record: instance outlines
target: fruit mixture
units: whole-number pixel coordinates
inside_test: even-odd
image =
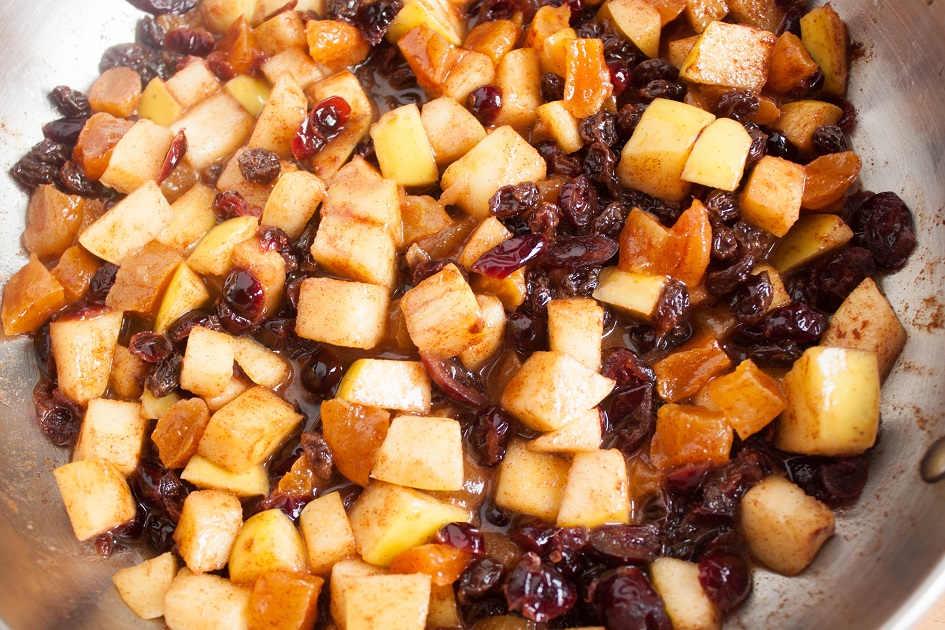
[[[31,195],[23,241],[30,260],[6,285],[1,308],[4,333],[32,335],[41,375],[34,391],[36,417],[45,436],[73,454],[54,474],[75,535],[103,555],[138,544],[153,558],[115,573],[116,589],[134,613],[172,628],[509,629],[529,628],[712,629],[750,597],[754,564],[788,576],[804,571],[834,532],[836,511],[860,496],[879,426],[880,387],[905,343],[905,333],[876,280],[903,267],[916,245],[912,214],[897,194],[864,192],[857,181],[862,162],[845,139],[857,116],[845,95],[851,59],[847,27],[832,7],[780,0],[405,0],[129,0],[143,11],[134,42],[107,49],[90,91],[58,87],[49,95],[63,117],[43,127],[44,138],[11,171]]]

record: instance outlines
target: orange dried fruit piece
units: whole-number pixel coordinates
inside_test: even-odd
[[[126,118],[130,116],[137,110],[142,94],[141,78],[136,71],[126,67],[116,67],[107,70],[97,79],[90,90],[88,99],[93,112],[104,112],[120,118]]]
[[[212,54],[224,53],[226,61],[232,69],[234,75],[248,74],[254,71],[262,62],[265,58],[264,54],[258,47],[256,39],[245,17],[241,15],[227,30],[222,39],[217,46],[217,53]]]
[[[300,496],[311,495],[315,489],[318,478],[314,470],[311,466],[306,455],[303,454],[295,461],[289,471],[280,479],[274,495]]]
[[[862,161],[858,155],[851,151],[822,155],[805,166],[805,185],[802,200],[802,208],[809,210],[825,210],[842,199],[847,190],[851,187],[856,180],[862,167]]]
[[[337,398],[322,403],[321,408],[322,430],[323,436],[331,448],[335,466],[345,477],[362,486],[368,486],[370,472],[374,465],[378,451],[386,436],[390,423],[390,414],[385,410],[357,405]]]
[[[564,107],[577,118],[587,118],[600,110],[604,103],[612,94],[613,88],[603,52],[603,42],[599,39],[577,39],[568,41],[565,65],[566,69],[564,99]]]
[[[756,433],[773,421],[787,406],[787,401],[777,381],[757,367],[751,360],[744,360],[733,372],[713,379],[697,395],[696,402],[709,409],[723,412],[727,420],[743,440]]]
[[[463,44],[464,49],[487,55],[497,65],[505,54],[515,48],[519,33],[519,27],[511,20],[497,20],[489,22],[482,22],[472,29],[467,36]]]
[[[716,338],[707,332],[703,331],[652,365],[657,377],[657,392],[663,400],[670,402],[678,402],[693,395],[711,379],[731,366],[731,362]]]
[[[4,332],[7,336],[34,332],[39,329],[48,318],[66,305],[65,293],[63,287],[33,253],[28,263],[11,277],[4,288],[2,306],[0,313]]]
[[[64,194],[51,185],[42,185],[35,189],[31,196],[27,211],[27,226],[23,234],[23,244],[28,251],[42,258],[59,256],[75,242],[76,237],[82,226],[82,221],[85,211],[85,200],[80,196]]]
[[[151,437],[158,449],[159,456],[163,464],[170,469],[182,468],[196,452],[198,444],[203,435],[210,418],[209,410],[205,402],[197,397],[179,401],[170,407],[157,422]]]
[[[91,280],[99,266],[99,260],[79,245],[74,245],[64,252],[51,272],[63,287],[67,303],[75,303],[83,296],[88,289]]]
[[[471,554],[446,545],[438,544],[424,544],[409,549],[394,558],[390,566],[391,573],[404,574],[410,574],[419,573],[431,576],[433,585],[444,586],[455,583],[473,559]]]
[[[93,180],[99,180],[107,168],[114,148],[121,139],[134,125],[133,121],[117,118],[107,113],[102,112],[94,115],[88,120],[80,133],[76,146],[73,152],[73,159],[83,170],[87,177]]]
[[[650,446],[650,460],[657,469],[665,470],[692,464],[722,465],[728,462],[733,440],[733,430],[725,418],[723,413],[689,405],[668,404],[661,407],[657,414],[656,430]]]
[[[710,260],[712,232],[705,207],[696,199],[690,208],[683,213],[671,229],[666,228],[654,217],[636,208],[631,211],[619,238],[620,252],[618,268],[625,271],[658,275],[669,275],[682,281],[690,288],[695,287],[703,276]]]
[[[325,581],[317,576],[295,574],[282,570],[264,574],[255,582],[249,602],[248,623],[249,628],[265,628],[275,630],[284,630],[315,627],[318,616],[318,599]]]
[[[370,51],[370,45],[361,35],[359,30],[354,26],[345,22],[330,20],[313,20],[306,25],[306,32],[310,55],[316,62],[324,65],[333,70],[338,70],[361,63],[367,56]]]

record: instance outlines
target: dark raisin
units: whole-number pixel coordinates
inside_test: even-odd
[[[622,106],[618,113],[618,128],[623,139],[629,139],[635,130],[646,109],[645,104],[630,104]]]
[[[616,175],[616,166],[620,157],[603,142],[595,142],[586,149],[583,167],[584,173],[593,181],[606,186],[610,189],[615,189],[617,180]]]
[[[727,548],[723,547],[709,550],[698,562],[700,583],[710,600],[723,612],[728,612],[737,608],[747,600],[752,590],[752,581],[751,570],[744,555]]]
[[[173,351],[173,347],[170,341],[165,335],[151,331],[142,331],[134,335],[131,339],[128,347],[131,353],[147,363],[159,363],[167,358]]]
[[[618,247],[617,242],[605,236],[593,235],[591,236],[579,236],[559,237],[548,247],[541,259],[541,264],[549,267],[573,270],[585,267],[598,267],[603,265],[617,253]]]
[[[772,131],[768,136],[765,147],[766,153],[768,155],[794,161],[796,161],[798,154],[797,148],[789,141],[785,135],[778,131]]]
[[[195,309],[186,313],[173,322],[168,328],[166,332],[169,339],[176,345],[181,345],[188,337],[191,331],[194,327],[199,326],[219,332],[221,329],[220,324],[215,315],[206,310],[200,309]]]
[[[664,287],[658,299],[653,316],[653,325],[657,335],[661,337],[682,324],[688,317],[691,307],[689,294],[686,284],[676,279],[670,279]]]
[[[721,97],[716,105],[715,112],[718,117],[722,117],[731,118],[739,122],[744,123],[752,121],[757,114],[760,107],[760,100],[757,94],[749,90],[735,89],[724,93]]]
[[[369,4],[362,4],[357,14],[356,22],[364,38],[371,44],[376,46],[383,40],[389,26],[403,6],[402,0],[378,0]]]
[[[323,146],[336,137],[343,129],[348,122],[351,112],[350,104],[343,98],[339,96],[331,96],[315,105],[311,112],[303,119],[290,143],[292,153],[296,160],[302,161],[316,154]]]
[[[94,303],[104,304],[105,300],[115,281],[118,270],[118,266],[111,263],[105,263],[95,271],[96,272],[91,279],[86,298],[91,302]]]
[[[485,126],[491,125],[500,112],[503,101],[501,88],[493,85],[485,85],[474,89],[469,95],[467,99],[467,107],[480,122]]]
[[[914,250],[917,244],[912,213],[899,196],[892,192],[883,192],[868,198],[852,213],[849,223],[854,233],[856,243],[870,251],[879,267],[885,270],[897,270],[903,267]]]
[[[66,117],[88,117],[92,114],[90,105],[88,99],[83,93],[64,85],[55,87],[49,94],[49,99],[60,113]]]
[[[566,613],[577,602],[577,592],[574,586],[562,576],[554,566],[542,562],[538,556],[530,552],[524,555],[510,570],[503,583],[503,591],[506,597],[507,606],[510,611],[519,611],[527,619],[540,623],[559,617]]]
[[[343,376],[343,369],[341,361],[335,352],[326,346],[319,346],[300,363],[300,379],[304,389],[321,401],[333,397]]]
[[[71,148],[68,146],[50,139],[45,139],[32,147],[29,154],[38,161],[45,164],[49,164],[60,167],[70,159],[72,152]]]
[[[479,529],[469,523],[461,522],[447,523],[439,529],[435,535],[435,539],[437,543],[446,545],[458,550],[467,552],[476,555],[483,555],[485,552],[485,543],[484,538]]]
[[[156,398],[162,398],[171,394],[179,387],[182,364],[182,355],[178,353],[174,353],[161,362],[155,365],[150,372],[147,378],[146,385],[149,392]]]
[[[56,180],[60,169],[55,165],[42,163],[32,156],[28,155],[20,159],[12,168],[10,172],[15,179],[27,189],[32,190],[42,185],[53,184]]]
[[[541,86],[542,99],[546,102],[552,102],[564,99],[564,80],[559,76],[552,72],[547,72],[542,75]]]
[[[511,435],[510,427],[512,420],[510,416],[499,407],[492,406],[483,410],[478,415],[471,434],[471,444],[480,464],[486,466],[494,466],[500,463],[504,458]]]
[[[816,128],[812,136],[812,141],[814,150],[817,155],[824,155],[843,152],[847,151],[847,143],[843,132],[839,126],[835,125],[825,125]]]
[[[147,16],[137,21],[135,32],[135,41],[146,46],[158,49],[164,47],[164,42],[165,30],[155,18],[151,16]]]
[[[224,221],[233,218],[245,216],[260,216],[261,212],[259,208],[255,208],[249,205],[240,193],[234,190],[225,190],[215,195],[212,205],[213,210],[217,218]]]
[[[489,200],[490,212],[499,219],[505,219],[520,215],[535,207],[540,200],[540,194],[536,185],[531,182],[524,182],[519,184],[502,186]]]
[[[559,205],[563,215],[571,225],[581,231],[586,229],[598,214],[598,195],[587,175],[581,175],[563,184],[559,200]]]
[[[454,259],[450,258],[442,258],[428,261],[424,261],[418,264],[414,270],[412,281],[415,286],[424,280],[438,273],[448,266],[452,264],[465,276],[465,268]]]
[[[238,159],[239,168],[244,180],[251,183],[260,184],[268,184],[274,181],[280,174],[281,168],[279,157],[273,152],[263,148],[254,148],[242,152]]]
[[[361,4],[360,0],[327,0],[325,4],[326,17],[329,19],[343,21],[355,24]]]
[[[153,49],[138,43],[126,43],[113,46],[106,50],[99,65],[99,70],[102,74],[109,69],[117,67],[128,67],[137,72],[145,85],[156,77],[167,80],[175,73],[177,64],[181,56],[170,51],[161,51]]]
[[[64,117],[45,124],[42,129],[44,137],[53,141],[70,146],[74,146],[78,140],[79,136],[87,121],[86,117]]]
[[[720,190],[713,190],[706,198],[705,205],[710,222],[714,225],[724,223],[728,223],[735,220],[739,217],[740,207],[738,196],[734,193]]]
[[[554,204],[543,202],[528,215],[528,223],[529,229],[533,234],[537,234],[549,239],[555,238],[557,226],[560,222],[560,213],[558,209]]]
[[[305,456],[309,464],[320,479],[327,480],[331,477],[333,466],[333,457],[331,448],[320,432],[307,431],[302,433],[301,438],[301,445]]]
[[[748,278],[754,266],[756,258],[751,253],[747,253],[738,260],[724,269],[708,272],[705,276],[705,286],[708,292],[715,296],[721,296],[730,293]]]
[[[744,126],[752,139],[752,143],[749,148],[749,152],[746,161],[744,172],[749,172],[767,153],[768,142],[769,136],[753,123],[746,123]]]
[[[164,38],[164,45],[169,49],[182,55],[204,57],[213,51],[216,43],[212,34],[201,28],[180,28],[167,31]]]
[[[618,202],[614,202],[607,205],[604,209],[594,220],[592,224],[592,232],[604,236],[614,239],[618,238],[628,215],[628,210],[624,205]]]
[[[542,235],[528,233],[523,235],[514,237],[503,242],[489,250],[477,259],[471,268],[473,272],[500,279],[505,278],[513,272],[535,259],[544,251],[547,243],[546,239]]]
[[[840,97],[831,97],[828,101],[841,108],[842,112],[842,116],[837,123],[841,130],[849,133],[856,121],[857,113],[853,104],[847,99]]]
[[[713,226],[713,238],[712,242],[711,255],[714,260],[723,261],[731,261],[736,258],[738,251],[738,242],[734,230],[723,224],[718,224]]]
[[[40,378],[34,387],[32,395],[35,413],[41,430],[48,441],[57,446],[67,446],[73,443],[77,437],[82,420],[81,411],[67,399],[55,386],[55,382],[47,378]]]
[[[638,88],[643,87],[655,80],[662,80],[670,82],[677,82],[679,75],[679,69],[674,66],[667,61],[661,58],[653,58],[638,63],[633,69],[633,84]]]
[[[636,66],[641,60],[645,58],[632,43],[615,33],[606,32],[594,37],[602,40],[604,47],[604,52],[605,62],[622,61],[630,67]]]
[[[547,303],[556,298],[556,290],[553,282],[549,276],[544,270],[536,269],[532,269],[527,273],[526,280],[527,287],[526,303],[523,310],[536,317],[545,317],[546,311]]]
[[[532,516],[526,515],[521,515],[516,517],[508,532],[510,539],[516,544],[526,550],[541,555],[545,554],[559,528]]]
[[[808,289],[813,297],[815,305],[820,308],[832,312],[839,308],[843,301],[863,280],[874,275],[876,270],[872,254],[862,247],[850,247],[827,257],[811,270]]]
[[[581,120],[579,127],[579,133],[582,140],[585,144],[590,145],[596,142],[600,142],[609,147],[615,146],[619,140],[617,133],[617,115],[603,110],[587,118]]]
[[[500,562],[488,557],[475,560],[461,575],[457,583],[456,595],[460,605],[468,605],[483,598],[496,589],[502,579],[504,568]]]
[[[864,455],[840,458],[808,457],[789,457],[786,461],[789,476],[792,481],[804,489],[806,493],[822,501],[834,510],[852,505],[858,500],[868,480],[869,463],[868,455]]]
[[[574,177],[579,175],[583,172],[581,160],[575,156],[565,154],[555,142],[550,140],[538,143],[535,147],[546,163],[549,175],[564,175],[570,177]]]
[[[512,312],[508,318],[505,331],[505,340],[512,347],[527,351],[538,351],[547,350],[548,346],[547,329],[547,321],[539,317],[534,317],[517,312]]]
[[[682,101],[686,95],[687,91],[686,86],[670,81],[661,79],[657,79],[650,82],[638,90],[638,95],[641,101],[647,103],[659,98],[677,101]]]
[[[762,323],[765,338],[774,341],[788,341],[796,343],[808,343],[816,341],[823,335],[829,322],[825,315],[805,304],[792,304],[775,309],[767,314]]]
[[[469,406],[478,407],[484,406],[489,402],[478,374],[466,369],[456,357],[443,360],[421,350],[420,355],[422,363],[432,382],[452,400]]]
[[[623,567],[602,575],[591,587],[591,598],[601,623],[608,629],[635,630],[672,630],[672,625],[668,616],[662,599],[652,587],[646,577],[639,569],[631,567]]]
[[[253,273],[248,270],[234,267],[227,276],[223,284],[222,297],[229,308],[254,323],[259,323],[264,315],[265,293],[263,285]]]
[[[131,5],[140,10],[154,15],[175,14],[183,14],[194,9],[198,0],[127,0]]]
[[[773,298],[773,288],[768,271],[752,275],[734,292],[731,302],[732,313],[739,322],[748,323],[754,323],[760,321],[770,306]]]
[[[65,190],[69,193],[88,197],[97,198],[101,197],[104,191],[102,185],[95,181],[88,178],[82,168],[77,164],[71,160],[64,163],[60,169],[59,174],[59,180]]]
[[[772,342],[774,343],[763,344],[752,347],[747,352],[744,358],[748,358],[760,366],[767,367],[790,368],[794,363],[803,354],[803,350],[796,344],[792,342]]]
[[[615,567],[630,564],[646,564],[656,559],[661,549],[661,541],[659,528],[654,525],[629,525],[611,524],[600,526],[591,530],[588,542],[588,547],[599,560],[608,566]]]
[[[637,353],[625,348],[616,348],[607,351],[602,363],[601,374],[616,381],[617,387],[622,388],[643,383],[655,383],[656,376],[652,369],[646,365]]]

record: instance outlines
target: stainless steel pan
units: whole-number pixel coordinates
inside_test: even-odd
[[[917,466],[926,448],[945,431],[945,214],[945,2],[941,0],[835,0],[834,6],[848,22],[854,39],[863,45],[864,55],[857,61],[850,93],[860,112],[853,145],[866,159],[861,179],[872,189],[900,192],[917,214],[919,249],[907,268],[887,280],[885,289],[910,335],[905,352],[884,391],[882,436],[863,500],[839,518],[838,531],[811,567],[799,577],[785,578],[759,571],[751,604],[730,622],[733,628],[907,628],[914,624],[945,587],[945,485],[930,486],[920,480]],[[131,553],[102,561],[74,540],[51,475],[52,468],[64,462],[67,454],[46,444],[35,426],[29,396],[36,374],[28,340],[0,341],[0,624],[18,630],[52,628],[100,629],[128,627],[140,622],[120,601],[109,579],[118,566],[137,560]],[[26,198],[4,173],[40,136],[40,125],[54,115],[44,96],[59,83],[86,89],[97,74],[98,58],[106,46],[131,39],[136,13],[122,0],[6,0],[0,4],[0,134],[0,282],[25,262],[18,238],[23,226]]]

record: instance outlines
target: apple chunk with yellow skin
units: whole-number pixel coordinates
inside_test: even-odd
[[[169,281],[156,315],[154,331],[162,334],[169,326],[181,316],[190,311],[205,305],[210,301],[210,294],[202,278],[192,270],[186,262],[181,262]]]
[[[648,106],[630,139],[623,148],[617,170],[618,179],[622,185],[665,200],[676,201],[683,199],[690,189],[690,184],[682,180],[682,175],[694,144],[702,130],[715,120],[715,116],[696,107],[664,99],[656,99]]]
[[[263,80],[247,75],[238,75],[224,85],[224,89],[248,112],[254,117],[258,118],[265,106],[271,93],[270,84]],[[262,71],[268,75],[279,54],[263,64]],[[305,52],[293,49],[291,51],[301,53],[314,67],[314,64]],[[302,84],[302,78],[296,72],[292,72],[293,76]],[[272,78],[271,83],[275,81],[282,72],[278,72]]]
[[[806,177],[804,167],[784,159],[766,155],[754,168],[740,198],[740,204],[743,218],[755,225],[779,237],[784,237],[799,218],[801,204]]]
[[[59,389],[72,400],[82,405],[93,399],[102,397],[105,393],[111,371],[113,355],[117,345],[123,318],[123,312],[108,310],[102,314],[86,318],[62,318],[50,324],[50,335],[52,350],[56,363]]]
[[[53,474],[76,538],[81,541],[90,539],[134,518],[136,511],[135,502],[124,476],[115,466],[105,460],[84,460],[70,463],[55,469]]]
[[[782,450],[809,455],[843,456],[860,454],[875,444],[879,423],[879,397],[880,383],[877,359],[873,352],[852,349],[818,346],[807,350],[780,383],[787,399],[787,407],[780,417],[775,445]]]
[[[125,257],[141,248],[161,233],[173,219],[173,213],[160,188],[154,181],[148,181],[100,217],[80,234],[79,241],[89,252],[109,262],[119,265]]]
[[[308,572],[306,554],[301,534],[286,514],[278,509],[271,509],[258,513],[246,520],[235,539],[229,555],[228,568],[231,581],[237,584],[251,584],[268,572],[281,571],[304,574]]]
[[[401,306],[411,340],[422,351],[446,358],[454,356],[474,345],[483,327],[482,315],[475,295],[463,276],[455,265],[450,264],[434,275],[427,278],[405,293],[401,301]]]
[[[380,448],[371,474],[372,478],[416,489],[438,491],[456,491],[462,489],[464,480],[462,434],[459,422],[450,418],[414,416],[401,416],[394,419]]]
[[[395,181],[398,185],[410,188],[428,186],[440,179],[432,148],[423,126],[419,108],[412,103],[389,111],[382,115],[378,121],[371,126],[370,134],[375,146],[378,162],[384,177]]]
[[[722,625],[722,613],[707,595],[700,582],[699,564],[668,557],[661,557],[650,565],[649,571],[652,584],[663,600],[674,628],[693,630],[719,630]]]
[[[139,403],[127,402],[105,399],[92,399],[88,404],[73,455],[73,461],[90,460],[105,460],[111,462],[124,476],[129,476],[135,472],[143,445],[147,422],[140,414],[141,407]]]
[[[130,567],[125,567],[114,574],[112,581],[126,605],[142,619],[153,619],[164,616],[163,599],[178,570],[177,562],[172,552],[168,552]]]
[[[468,522],[470,515],[465,509],[440,501],[414,490],[375,480],[370,483],[349,511],[350,524],[361,556],[365,561],[378,566],[389,566],[393,559],[405,550],[429,541],[439,528],[450,522]]]
[[[227,220],[217,225],[206,234],[197,245],[186,261],[190,268],[198,274],[224,276],[229,269],[233,250],[237,244],[255,235],[259,224],[258,218],[253,216],[245,216]]]
[[[615,267],[607,267],[602,269],[599,275],[599,284],[593,295],[595,299],[613,306],[637,318],[648,321],[652,316],[653,312],[668,281],[667,275],[652,275],[623,271]]]
[[[800,21],[802,42],[824,74],[824,93],[834,96],[841,96],[845,93],[850,64],[849,37],[845,24],[829,3],[827,5],[815,8],[804,16]]]
[[[388,575],[366,576],[353,581],[347,590],[345,612],[346,630],[371,630],[375,628],[397,628],[403,630],[425,630],[431,592],[431,576],[422,574]]]
[[[529,427],[542,431],[551,431],[560,428],[582,413],[600,403],[614,387],[614,381],[599,374],[583,365],[571,356],[560,352],[535,352],[507,384],[501,399],[501,405]]]
[[[662,27],[662,21],[659,11],[650,3],[646,0],[610,0],[601,7],[599,17],[615,25],[620,33],[628,39],[650,58],[657,57],[659,53],[660,35]]]
[[[622,453],[615,449],[575,453],[568,475],[556,521],[559,527],[569,527],[582,526],[591,528],[608,523],[617,523],[628,524],[630,520],[631,498],[629,492],[629,482],[626,462]]]
[[[770,260],[779,273],[783,275],[802,267],[815,259],[841,247],[850,241],[854,235],[852,231],[839,216],[828,214],[810,214],[800,218],[776,246]]]
[[[741,124],[731,119],[723,118],[715,121],[705,128],[694,145],[682,175],[682,179],[697,184],[733,192],[738,187],[752,142],[752,138]]]
[[[183,112],[182,106],[169,92],[163,80],[159,77],[155,77],[147,86],[141,96],[138,108],[138,114],[140,118],[148,119],[157,124],[166,127],[170,126]]]
[[[732,373],[717,377],[709,382],[695,397],[696,403],[709,409],[722,411],[739,436],[743,440],[756,433],[773,421],[786,408],[787,402],[777,381],[755,366],[751,360],[744,360]]]
[[[231,549],[243,523],[242,509],[236,496],[228,492],[216,490],[201,490],[189,494],[185,500],[179,521],[174,532],[174,540],[177,544],[180,553],[190,571],[196,574],[222,569],[226,565]]]
[[[428,413],[431,403],[431,385],[423,365],[418,361],[404,361],[381,359],[359,359],[350,367],[339,385],[337,397],[355,404],[414,413]]]
[[[344,505],[338,492],[333,492],[315,499],[305,506],[300,516],[299,525],[306,549],[309,569],[313,574],[322,575],[330,573],[335,564],[343,560],[355,557],[357,553],[355,541]]]
[[[464,22],[457,7],[443,0],[407,0],[390,25],[386,34],[386,38],[391,44],[395,44],[406,34],[418,26],[423,25],[437,32],[455,46],[460,46],[465,35]]]
[[[524,440],[513,439],[510,443],[505,457],[500,465],[494,500],[498,506],[518,512],[536,515],[547,522],[555,522],[568,476],[570,465],[567,460],[552,453],[533,452],[528,449]]]
[[[767,81],[769,58],[778,38],[773,33],[750,26],[713,21],[706,28],[680,69],[680,77],[694,83],[744,89],[760,92]]]

